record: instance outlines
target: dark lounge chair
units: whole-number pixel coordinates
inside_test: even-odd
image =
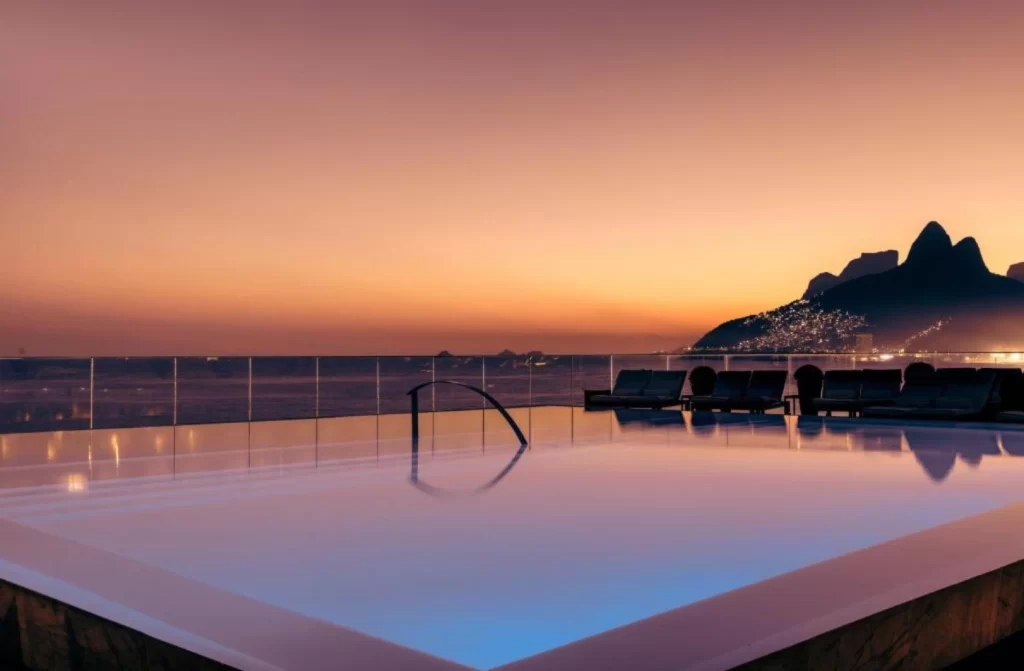
[[[787,371],[724,371],[719,373],[711,396],[695,397],[691,400],[691,407],[696,411],[720,410],[728,413],[734,410],[745,410],[755,413],[762,413],[771,409],[784,407],[785,403],[783,398],[787,376]]]
[[[906,381],[900,393],[893,403],[886,405],[870,406],[864,407],[861,414],[865,417],[878,418],[909,418],[915,410],[932,406],[942,393],[943,389],[943,378],[936,372],[924,372],[917,374],[912,374],[908,367]]]
[[[918,388],[910,382],[912,394],[905,397],[906,386],[894,406],[865,408],[864,416],[879,417],[956,420],[961,421],[983,418],[992,408],[992,400],[998,376],[997,372],[991,369],[976,370],[972,369],[941,369],[934,374],[933,385],[922,385]]]
[[[822,398],[813,400],[813,408],[817,411],[825,411],[827,416],[836,411],[846,412],[851,416],[855,416],[866,408],[893,405],[900,392],[902,373],[899,369],[887,370],[868,370],[855,371],[845,370],[835,370],[826,372]]]
[[[996,371],[990,369],[977,371],[956,369],[947,371],[945,375],[946,383],[940,396],[935,402],[935,406],[921,409],[914,414],[920,418],[961,420],[980,419],[991,409],[991,403],[998,377]]]
[[[635,408],[658,409],[681,404],[680,398],[686,377],[686,371],[621,370],[616,379],[615,387],[611,390],[584,390],[584,404],[586,409],[611,408]]]
[[[831,370],[825,371],[821,397],[811,400],[811,407],[816,411],[824,411],[828,416],[834,411],[848,412],[852,415],[854,411],[854,404],[859,400],[862,381],[861,371],[851,370]]]
[[[786,371],[778,370],[767,370],[763,371],[754,371],[742,398],[737,402],[732,404],[732,409],[747,410],[751,412],[760,414],[772,409],[784,407],[785,403],[783,397],[788,375]]]
[[[742,398],[750,382],[751,376],[751,371],[722,371],[717,374],[710,396],[694,396],[690,401],[691,408],[696,411],[717,410],[731,411],[733,404]]]
[[[996,421],[1016,423],[1024,423],[1024,374],[1020,369],[1008,368],[991,369],[997,371],[997,380],[992,400],[992,404],[997,413],[995,417]]]

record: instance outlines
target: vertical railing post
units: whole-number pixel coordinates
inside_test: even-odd
[[[376,413],[379,417],[381,409],[381,403],[380,392],[381,388],[380,369],[380,358],[379,356],[375,358],[376,372]]]
[[[481,397],[482,404],[481,413],[481,442],[482,450],[485,451],[486,445],[486,409],[487,403],[486,398]],[[487,388],[486,383],[486,357],[481,357],[481,389],[486,392]]]
[[[319,449],[319,427],[320,405],[320,357],[315,357],[315,408],[314,427],[315,431],[314,442],[314,459],[315,465],[318,465]]]
[[[253,360],[251,356],[248,359],[248,378],[247,429],[247,467],[251,467],[251,433],[252,411],[253,364]]]
[[[94,381],[95,377],[95,358],[90,358],[90,371],[89,394],[89,410],[90,414],[89,423],[89,428],[91,431],[94,427],[94,419],[95,415],[94,404],[94,395],[95,385]]]
[[[614,354],[609,354],[609,377],[608,388],[609,390],[614,388]]]
[[[795,393],[795,382],[793,378],[793,354],[785,354],[787,365],[787,385],[789,388],[788,394],[792,394]]]
[[[532,356],[528,354],[526,357],[526,365],[528,372],[528,407],[533,408],[532,383],[533,373]]]
[[[723,370],[725,371],[729,371],[730,369],[730,355],[727,354],[723,356]]]
[[[177,424],[178,410],[178,357],[173,357],[173,393],[172,426]]]
[[[253,362],[252,357],[248,357],[247,400],[247,422],[252,422],[253,379]]]
[[[419,436],[420,436],[419,425],[419,389],[417,388],[410,393],[410,399],[411,409],[410,413],[411,419],[411,467],[410,478],[414,481],[418,479]]]

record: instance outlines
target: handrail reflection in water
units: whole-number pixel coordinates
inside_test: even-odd
[[[435,380],[415,386],[408,392],[411,404],[411,436],[410,483],[422,491],[435,496],[449,497],[479,494],[495,486],[512,470],[523,454],[528,446],[528,441],[518,425],[504,407],[492,396],[485,391],[469,384],[450,380]],[[457,386],[476,392],[493,405],[499,412],[512,429],[521,444],[507,465],[493,478],[481,486],[468,490],[450,490],[437,487],[421,481],[419,475],[419,390],[435,384],[445,384]]]

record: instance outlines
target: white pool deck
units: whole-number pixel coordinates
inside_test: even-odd
[[[447,669],[462,668],[571,669],[725,669],[898,604],[1023,559],[1024,458],[1011,457],[985,428],[938,434],[935,448],[908,449],[906,439],[889,449],[793,449],[792,439],[745,429],[730,442],[665,437],[661,430],[621,432],[614,441],[551,445],[526,451],[505,479],[478,495],[434,496],[410,485],[408,458],[303,463],[148,477],[130,477],[0,489],[0,577],[240,669]],[[495,476],[515,453],[511,447],[424,455],[419,467],[422,480],[447,491],[466,492]],[[947,456],[965,461],[937,480],[923,464]]]

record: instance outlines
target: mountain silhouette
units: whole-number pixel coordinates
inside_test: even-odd
[[[915,240],[904,263],[890,270],[849,280],[811,299],[813,306],[822,313],[841,312],[862,317],[866,324],[860,331],[873,334],[876,346],[895,349],[920,350],[1001,351],[1024,348],[1024,283],[989,272],[976,239],[968,237],[954,245],[944,228],[938,222],[930,222]],[[727,322],[709,332],[696,343],[695,348],[733,348],[763,334],[773,320],[751,316]]]
[[[897,250],[889,250],[880,252],[865,252],[859,257],[850,261],[838,276],[826,271],[812,278],[803,296],[804,299],[809,299],[853,279],[872,274],[876,274],[895,268],[899,262],[899,255]]]
[[[1024,262],[1011,265],[1007,272],[1007,277],[1024,283]]]

